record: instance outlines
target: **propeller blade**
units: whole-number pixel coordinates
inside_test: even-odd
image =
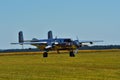
[[[53,47],[50,45],[49,45],[45,47],[45,49],[49,49]]]
[[[77,54],[79,49],[76,49],[74,52],[74,54]]]

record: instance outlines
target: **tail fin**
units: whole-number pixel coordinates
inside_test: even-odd
[[[18,34],[19,42],[19,43],[23,43],[24,42],[23,33],[21,30]]]
[[[48,39],[53,39],[52,31],[48,31]]]

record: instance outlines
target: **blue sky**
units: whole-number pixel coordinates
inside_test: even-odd
[[[61,37],[69,37],[76,40],[76,36],[78,36],[80,40],[104,40],[104,42],[102,43],[97,43],[100,44],[106,44],[111,45],[111,44],[115,45],[120,44],[120,0],[0,0],[0,49],[2,49],[20,48],[20,46],[18,45],[12,45],[9,43],[14,42],[18,42],[17,38],[18,38],[17,34],[21,29],[24,33],[24,35],[25,39],[40,38],[38,39],[47,38],[47,31],[52,29],[54,36]],[[28,47],[32,47],[30,46],[25,46]]]

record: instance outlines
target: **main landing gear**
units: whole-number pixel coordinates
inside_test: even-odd
[[[70,57],[75,57],[75,55],[73,51],[70,51],[69,54]]]
[[[46,52],[44,52],[43,55],[43,57],[48,57],[48,53]]]
[[[70,57],[75,57],[74,51],[70,51],[69,54]],[[43,54],[44,59],[46,57],[48,57],[48,52],[46,50]]]

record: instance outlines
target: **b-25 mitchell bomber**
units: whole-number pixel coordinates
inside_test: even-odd
[[[24,40],[23,36],[23,32],[21,30],[18,34],[18,43],[10,43],[13,44],[18,44],[22,45],[27,44],[35,46],[39,49],[43,51],[44,51],[43,56],[44,57],[48,57],[48,52],[52,50],[57,50],[58,54],[59,52],[59,50],[68,50],[69,52],[70,57],[75,57],[75,55],[78,51],[79,48],[85,45],[84,44],[84,43],[88,43],[93,44],[95,42],[104,42],[102,40],[94,41],[80,41],[77,39],[78,40],[73,40],[70,38],[59,38],[55,37],[57,38],[53,38],[52,31],[48,31],[48,39],[38,39],[34,38],[31,40]]]

